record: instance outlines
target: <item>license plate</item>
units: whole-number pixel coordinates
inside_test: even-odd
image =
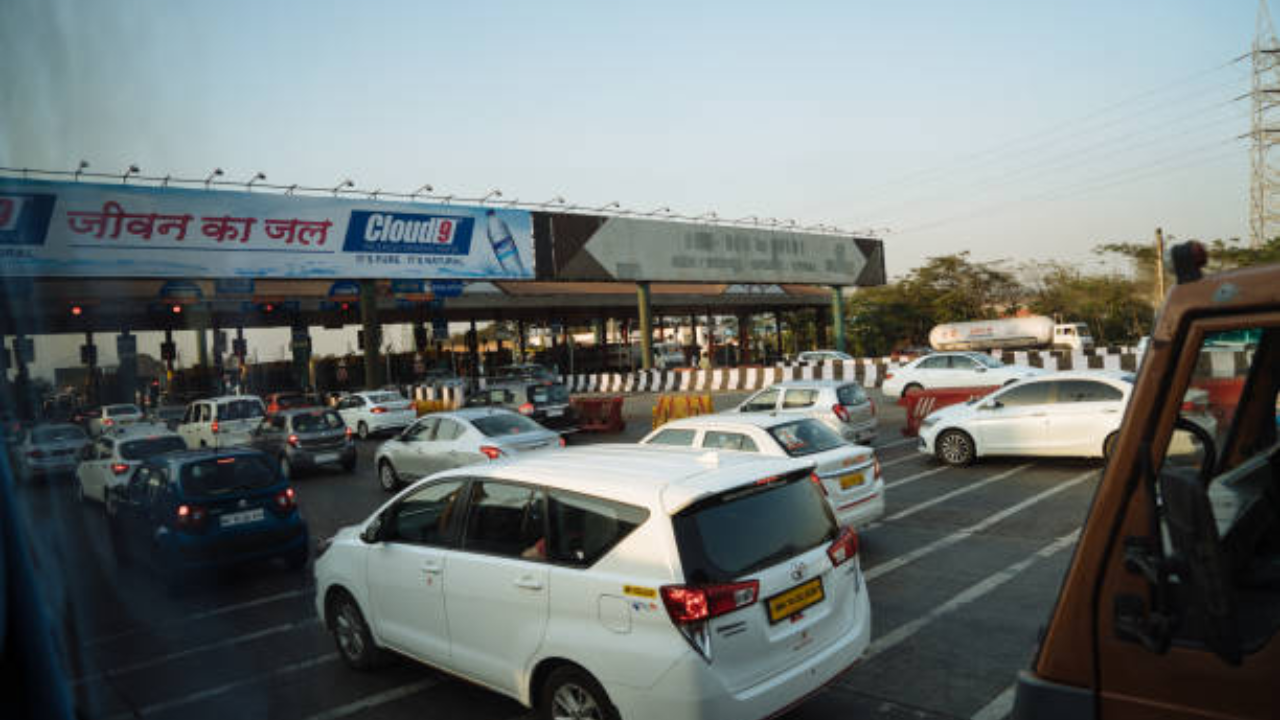
[[[824,599],[824,593],[820,577],[809,581],[783,592],[768,599],[767,603],[770,622],[777,623],[803,610],[820,602]]]
[[[314,459],[317,464],[324,464],[338,461],[339,457],[338,453],[327,453],[323,454],[317,454]]]
[[[247,524],[260,521],[264,519],[264,510],[260,508],[232,513],[225,514],[220,517],[220,526],[225,528]]]
[[[564,413],[564,408],[548,408],[546,412],[548,417],[562,417]]]
[[[846,490],[853,487],[861,486],[865,480],[863,472],[857,472],[841,476],[839,481],[842,489]]]

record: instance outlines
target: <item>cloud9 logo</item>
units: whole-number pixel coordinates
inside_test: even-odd
[[[344,242],[344,251],[367,253],[400,253],[453,256],[469,255],[474,219],[469,217],[447,216],[390,212],[353,211]]]
[[[11,194],[0,192],[0,245],[17,245],[38,246],[44,243],[54,204],[55,196],[46,194]]]

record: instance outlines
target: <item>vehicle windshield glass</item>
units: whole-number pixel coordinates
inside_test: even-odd
[[[164,436],[125,441],[120,444],[119,451],[121,457],[126,460],[141,460],[164,453],[187,450],[185,442],[180,436]]]
[[[837,397],[840,403],[847,406],[854,405],[859,405],[867,402],[867,397],[864,390],[860,386],[851,384],[840,386],[837,390]]]
[[[816,485],[809,481],[807,471],[782,481],[739,488],[700,502],[672,518],[686,583],[690,584],[728,582],[764,568],[771,567],[835,538],[837,525]]]
[[[791,457],[800,457],[822,452],[840,446],[844,441],[840,436],[818,420],[806,419],[777,426],[769,429],[770,434]]]
[[[488,437],[496,437],[506,435],[512,435],[542,430],[543,428],[535,422],[521,415],[504,413],[472,419],[472,424],[484,435]]]
[[[233,400],[220,403],[218,407],[218,420],[223,421],[241,420],[262,417],[264,413],[260,402],[256,400]]]
[[[561,384],[552,384],[548,385],[541,385],[531,386],[529,391],[530,399],[534,404],[563,403],[569,402],[569,393],[566,387]]]
[[[107,414],[112,416],[136,414],[141,414],[141,412],[137,406],[129,404],[122,404],[118,405],[110,405],[105,408]]]
[[[289,395],[281,395],[276,398],[276,404],[282,408],[289,408],[303,406],[309,403],[304,395],[292,394]]]
[[[989,368],[1002,368],[1004,363],[988,355],[977,353],[968,356],[983,365]]]
[[[402,396],[394,392],[381,392],[379,393],[372,393],[367,396],[370,401],[374,404],[400,402],[406,400]]]
[[[32,434],[34,443],[51,443],[84,440],[86,436],[83,430],[76,426],[67,425],[63,426],[40,427],[33,430]]]
[[[258,455],[239,455],[227,457],[210,458],[181,466],[180,481],[185,494],[196,497],[265,489],[275,484],[277,480],[274,468],[266,462],[266,458]]]
[[[312,412],[298,414],[293,417],[293,429],[297,432],[306,433],[340,429],[344,427],[344,422],[338,413],[334,411]]]

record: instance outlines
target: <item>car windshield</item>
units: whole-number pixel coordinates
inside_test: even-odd
[[[837,398],[842,405],[850,406],[859,405],[867,402],[867,396],[862,387],[852,384],[840,386],[837,390]]]
[[[164,453],[187,450],[185,442],[180,436],[168,436],[152,437],[125,441],[119,444],[119,455],[126,460],[141,460]]]
[[[82,440],[86,438],[84,431],[79,427],[71,425],[60,425],[62,426],[38,427],[32,431],[33,442],[39,444],[64,442]]]
[[[536,404],[554,404],[559,403],[561,404],[569,402],[569,393],[567,388],[562,384],[547,384],[545,385],[537,385],[529,387],[529,393],[530,401]]]
[[[123,404],[119,405],[110,405],[105,408],[106,414],[112,416],[137,414],[141,414],[141,410],[137,406],[129,404]]]
[[[343,429],[345,425],[341,417],[337,412],[331,410],[297,414],[292,417],[293,431],[305,433]]]
[[[999,368],[1003,367],[1003,363],[991,356],[979,353],[974,353],[967,356],[988,368]]]
[[[270,487],[279,482],[273,465],[268,464],[265,457],[260,455],[237,455],[224,457],[210,458],[182,465],[179,478],[184,494],[194,497],[224,495],[229,493],[258,490]]]
[[[218,408],[218,420],[223,421],[242,420],[262,417],[264,413],[261,403],[256,400],[233,400],[219,403]]]
[[[830,450],[844,443],[841,437],[818,420],[806,419],[780,425],[769,429],[770,435],[776,440],[786,453],[792,457],[801,457]]]
[[[471,423],[484,435],[488,437],[494,437],[540,431],[544,429],[534,421],[521,415],[505,413],[501,413],[473,419]]]
[[[398,393],[392,392],[380,392],[378,393],[371,393],[367,395],[368,400],[375,404],[402,402],[406,399]]]
[[[836,524],[817,486],[808,480],[808,470],[784,480],[739,488],[699,502],[672,518],[686,583],[691,584],[729,582],[761,569],[776,565],[835,538]]]

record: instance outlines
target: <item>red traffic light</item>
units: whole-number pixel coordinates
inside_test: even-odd
[[[349,311],[351,305],[347,302],[342,302],[340,307],[342,311]]]
[[[273,303],[267,303],[262,306],[263,313],[270,313],[274,311],[275,307]]]
[[[178,304],[171,305],[171,312],[174,314],[181,314],[183,311],[182,305]]]
[[[83,308],[78,305],[73,305],[70,310],[71,314],[76,317],[81,316],[83,312]]]

